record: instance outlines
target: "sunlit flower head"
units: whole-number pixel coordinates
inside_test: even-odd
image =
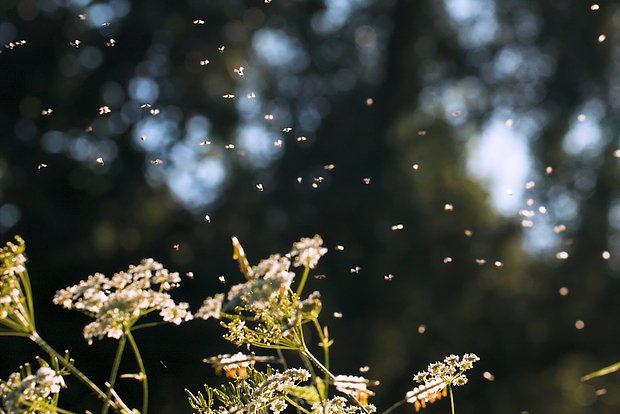
[[[20,237],[16,236],[16,243],[8,242],[5,247],[0,249],[0,324],[12,330],[31,333],[35,332],[34,323],[34,315],[32,307],[32,296],[29,277],[25,266],[26,258],[24,254],[25,248],[24,240]]]
[[[30,368],[27,364],[21,372],[15,372],[10,375],[6,381],[0,379],[0,412],[9,413],[41,413],[56,412],[54,401],[51,397],[65,387],[65,381],[60,374],[54,370],[48,367],[41,367],[33,374],[30,373]]]
[[[334,385],[338,391],[353,397],[364,406],[368,406],[368,397],[375,395],[375,393],[367,388],[369,381],[365,378],[360,376],[342,375],[337,375],[334,380]]]
[[[300,241],[293,244],[293,250],[291,250],[290,255],[295,258],[294,265],[296,267],[302,267],[306,266],[310,268],[315,268],[321,257],[327,253],[328,249],[323,247],[322,248],[323,241],[320,235],[316,235],[312,238],[302,238]]]
[[[425,407],[427,403],[432,403],[447,395],[447,390],[449,386],[461,386],[466,384],[468,380],[464,372],[473,368],[473,364],[481,358],[471,352],[462,357],[452,354],[444,358],[443,362],[434,362],[429,364],[426,371],[422,371],[416,374],[413,379],[423,385],[416,387],[407,393],[406,398],[407,402],[412,403],[417,411]]]
[[[209,297],[204,300],[202,305],[196,313],[195,316],[196,318],[209,319],[209,318],[220,319],[220,315],[225,297],[224,293],[215,294],[214,297]]]
[[[96,319],[84,328],[84,336],[91,344],[93,339],[107,337],[117,339],[121,337],[140,317],[157,310],[164,321],[177,324],[193,319],[187,303],[176,303],[167,292],[180,284],[180,278],[177,272],[170,272],[159,263],[151,259],[144,259],[138,266],[130,266],[128,270],[117,273],[110,279],[99,273],[90,276],[78,284],[58,291],[53,299],[54,303],[62,306],[67,309],[76,309]]]
[[[248,377],[248,368],[253,367],[256,362],[272,362],[276,360],[274,357],[265,356],[247,355],[240,352],[232,355],[228,354],[219,355],[202,360],[214,367],[216,374],[220,375],[223,370],[226,377],[235,379]]]

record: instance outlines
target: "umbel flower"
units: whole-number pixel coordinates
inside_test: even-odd
[[[227,354],[219,355],[203,359],[203,362],[212,365],[215,370],[216,374],[220,375],[223,370],[227,378],[238,379],[243,379],[248,377],[248,369],[254,366],[255,362],[268,362],[277,360],[274,357],[249,355],[239,352],[233,355]]]
[[[339,375],[334,378],[334,385],[336,389],[344,394],[352,396],[363,406],[368,406],[368,398],[376,394],[367,388],[369,380],[361,376],[343,375]]]
[[[18,413],[28,414],[29,413],[47,413],[56,412],[53,396],[59,393],[60,389],[65,387],[64,379],[58,372],[46,366],[40,367],[34,374],[30,373],[30,366],[27,365],[22,368],[22,372],[15,372],[10,375],[7,380],[0,380],[0,412],[9,414]]]
[[[139,265],[131,265],[127,271],[122,271],[109,278],[99,273],[90,276],[77,284],[58,291],[54,297],[53,302],[67,309],[76,309],[96,319],[84,327],[84,337],[90,343],[96,338],[108,337],[118,339],[125,333],[129,331],[139,318],[154,311],[158,311],[163,320],[177,325],[184,321],[192,320],[193,316],[188,309],[189,305],[185,302],[175,303],[168,292],[180,284],[180,278],[177,272],[170,272],[159,263],[151,259],[143,259]]]
[[[448,390],[452,393],[451,387],[465,385],[468,380],[464,372],[473,368],[473,364],[481,358],[472,353],[464,354],[462,358],[456,355],[452,354],[444,358],[444,362],[438,362],[430,363],[426,371],[421,371],[414,376],[414,381],[423,383],[423,385],[416,387],[406,395],[406,401],[414,405],[417,412],[431,402],[431,404],[440,399],[447,396]]]
[[[318,235],[313,238],[303,238],[294,244],[292,250],[286,255],[275,254],[266,259],[261,260],[257,266],[251,266],[239,241],[233,237],[233,259],[238,260],[240,268],[246,279],[244,283],[233,285],[226,294],[221,293],[205,299],[195,316],[204,319],[214,318],[223,320],[222,324],[228,331],[225,338],[238,345],[252,345],[266,347],[281,346],[287,349],[296,349],[301,345],[294,332],[302,324],[317,318],[322,306],[318,292],[313,292],[305,300],[300,298],[309,269],[315,267],[322,255],[328,251],[322,247],[322,239]],[[303,265],[305,269],[296,293],[291,288],[296,274],[290,269],[294,258],[293,266]]]
[[[20,237],[16,236],[16,243],[9,242],[0,251],[0,324],[11,331],[29,334],[35,333],[34,315],[32,303],[32,295],[29,277],[25,266],[26,258],[24,254],[25,248],[24,240]]]

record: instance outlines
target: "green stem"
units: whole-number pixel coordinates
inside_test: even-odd
[[[33,331],[36,331],[35,324],[35,320],[33,299],[32,290],[29,278],[28,271],[24,269],[24,273],[20,273],[20,278],[22,283],[24,296],[26,300],[27,309],[28,313],[28,318]]]
[[[282,353],[282,349],[278,348],[277,347],[277,352],[279,359],[279,361],[283,367],[284,371],[288,369],[288,365],[283,352]]]
[[[406,402],[406,399],[403,399],[395,403],[384,411],[382,414],[388,414],[390,413],[394,410],[399,407]]]
[[[325,400],[325,398],[323,390],[320,386],[314,369],[310,360],[304,353],[300,351],[299,353],[302,360],[307,369],[310,373],[313,385],[317,392],[321,401]]]
[[[49,411],[52,412],[54,412],[62,414],[75,414],[77,413],[64,409],[63,409],[59,407],[53,407],[53,411]]]
[[[310,269],[308,266],[306,266],[298,287],[296,292],[296,296],[301,297],[301,295],[308,277]]]
[[[450,383],[448,386],[448,388],[450,397],[451,407],[451,414],[455,414],[455,406],[454,401],[452,387]]]
[[[317,318],[314,318],[313,322],[318,334],[321,341],[321,347],[323,348],[324,360],[324,365],[328,371],[330,367],[329,350],[329,338],[325,335],[321,326]],[[328,390],[329,382],[329,377],[326,373],[325,376],[326,392]],[[329,396],[327,392],[326,393],[326,399]]]
[[[142,414],[148,414],[148,380],[146,372],[143,361],[136,343],[130,331],[129,330],[126,334],[132,348],[137,363],[140,370],[142,383],[143,393]]]
[[[10,329],[12,331],[0,331],[0,335],[9,336],[24,336],[30,339],[32,332],[28,331],[24,331],[24,327],[23,325],[12,320],[7,318],[0,320],[0,324]]]
[[[285,400],[287,401],[299,411],[303,412],[305,414],[310,414],[312,413],[300,405],[295,401],[289,397],[287,396],[285,396]]]
[[[132,327],[131,330],[135,332],[137,330],[146,328],[153,327],[166,324],[166,323],[161,321],[159,322],[151,322],[138,325]]]
[[[107,414],[109,407],[108,401],[110,401],[113,387],[114,387],[123,353],[126,342],[126,336],[122,335],[119,341],[111,372],[108,380],[109,386],[106,394],[107,400],[101,410],[101,414]]]
[[[305,356],[321,370],[331,381],[335,381],[335,376],[315,357],[310,352],[305,345],[304,345],[302,349],[300,350],[301,354]]]
[[[75,376],[93,391],[99,398],[108,403],[114,408],[118,408],[116,402],[111,401],[103,391],[71,363],[56,351],[40,337],[38,333],[34,332],[29,338],[34,342],[52,357],[57,359],[69,372]]]

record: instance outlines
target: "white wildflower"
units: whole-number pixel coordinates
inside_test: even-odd
[[[407,402],[412,403],[417,411],[425,407],[427,403],[432,403],[446,396],[448,386],[461,386],[466,384],[468,380],[464,372],[472,368],[474,363],[480,359],[477,355],[470,353],[464,354],[462,358],[456,355],[452,354],[444,358],[443,362],[438,362],[430,363],[426,371],[422,371],[416,374],[413,379],[423,385],[416,387],[407,393],[406,398]]]
[[[375,395],[375,393],[367,388],[369,381],[365,378],[360,376],[344,375],[337,375],[334,380],[334,385],[338,391],[355,398],[358,402],[364,406],[368,406],[368,397]]]
[[[312,414],[352,414],[358,411],[357,407],[347,405],[347,400],[343,397],[338,396],[326,401],[318,402],[312,405]]]
[[[109,278],[99,273],[93,275],[75,285],[58,291],[55,296],[53,302],[67,309],[76,309],[96,319],[84,328],[84,336],[91,344],[93,339],[106,337],[118,339],[135,324],[140,317],[157,310],[164,321],[176,324],[193,319],[187,303],[175,303],[167,292],[179,284],[180,278],[177,272],[170,272],[159,263],[151,259],[145,259],[138,265],[131,265],[127,271],[122,271]]]
[[[196,313],[197,318],[207,319],[212,318],[216,319],[220,319],[220,315],[222,308],[222,306],[225,296],[222,292],[213,297],[209,297],[204,300],[202,305]]]
[[[40,367],[36,373],[27,375],[25,372],[18,372],[12,373],[6,381],[0,379],[0,412],[15,413],[56,412],[53,403],[52,396],[60,391],[60,389],[65,387],[64,379],[55,371],[48,367]],[[29,366],[26,367],[29,372]]]
[[[328,249],[323,247],[322,248],[323,240],[319,235],[316,235],[312,238],[302,238],[300,241],[293,244],[293,249],[290,253],[291,256],[295,258],[294,267],[306,266],[310,268],[315,268],[321,257],[327,253]]]

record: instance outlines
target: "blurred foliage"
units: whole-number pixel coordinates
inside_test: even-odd
[[[325,315],[340,311],[344,317],[331,321],[335,369],[347,374],[369,364],[368,376],[381,380],[376,405],[386,407],[412,387],[412,375],[444,354],[475,351],[481,358],[480,367],[494,376],[494,382],[475,377],[460,396],[459,413],[614,413],[620,408],[620,379],[613,375],[580,384],[579,377],[616,361],[620,238],[618,143],[618,31],[620,8],[614,3],[512,1],[272,0],[163,1],[5,0],[0,5],[0,118],[0,235],[5,241],[17,232],[28,241],[30,267],[43,333],[56,345],[68,347],[87,372],[104,380],[114,344],[85,345],[79,333],[84,320],[75,320],[50,304],[54,292],[98,270],[106,273],[151,256],[175,270],[195,273],[180,291],[195,306],[218,287],[220,274],[230,283],[240,279],[229,246],[230,235],[238,236],[255,261],[303,236],[322,235],[330,252],[318,270],[328,276],[310,281],[324,293]],[[206,322],[178,328],[163,327],[138,336],[154,388],[152,406],[159,412],[187,411],[183,388],[197,389],[213,375],[201,358],[225,351],[227,346]],[[509,139],[508,130],[527,150],[522,181],[511,196],[485,172],[486,164],[513,166],[518,150],[490,151],[490,138]],[[21,341],[6,341],[0,359],[3,376],[34,355]],[[77,386],[67,395],[84,398]],[[524,214],[535,214],[531,229]],[[439,403],[426,411],[443,412]],[[487,158],[474,157],[478,147]],[[102,357],[90,360],[89,351]]]

